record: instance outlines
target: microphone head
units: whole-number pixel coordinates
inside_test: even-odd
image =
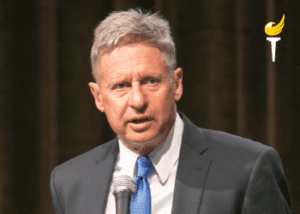
[[[113,180],[112,184],[112,188],[111,190],[114,195],[122,191],[127,191],[131,193],[133,196],[135,193],[137,188],[135,183],[131,177],[126,175],[120,175],[122,176],[115,177]]]

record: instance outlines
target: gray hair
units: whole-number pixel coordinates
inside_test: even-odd
[[[99,62],[101,56],[114,50],[115,48],[132,44],[143,43],[160,49],[162,56],[162,60],[164,61],[166,68],[170,75],[171,79],[173,78],[173,73],[176,67],[176,51],[174,42],[171,33],[169,23],[167,20],[158,15],[158,13],[151,14],[150,12],[144,13],[139,9],[136,10],[132,9],[125,11],[114,11],[100,23],[94,31],[94,42],[91,51],[92,74],[96,82],[101,78],[101,71],[97,74],[95,65]]]

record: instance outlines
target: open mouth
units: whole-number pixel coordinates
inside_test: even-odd
[[[150,120],[148,118],[144,118],[142,119],[136,120],[132,120],[132,123],[139,124],[137,123],[142,123]]]

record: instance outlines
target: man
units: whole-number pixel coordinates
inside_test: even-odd
[[[81,214],[116,213],[115,199],[111,191],[111,183],[114,178],[125,174],[135,180],[138,190],[131,202],[131,213],[137,213],[135,204],[139,196],[138,191],[148,194],[149,202],[136,205],[146,207],[151,214],[214,213],[291,213],[290,194],[279,155],[274,149],[253,141],[225,133],[196,127],[184,114],[176,111],[176,101],[180,100],[183,90],[182,82],[183,72],[181,68],[176,69],[175,46],[171,36],[168,22],[155,14],[144,14],[140,11],[131,10],[111,13],[95,30],[95,38],[91,53],[91,58],[95,82],[89,84],[97,108],[105,114],[112,129],[118,137],[56,167],[51,174],[51,189],[53,204],[57,214]],[[139,160],[145,160],[153,170],[143,177],[137,177],[140,170]],[[139,185],[139,178],[146,187]]]

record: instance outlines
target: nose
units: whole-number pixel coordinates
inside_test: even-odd
[[[141,112],[145,110],[147,105],[147,98],[143,91],[143,89],[141,85],[137,84],[132,86],[132,92],[131,90],[129,105],[136,110],[136,111]]]

